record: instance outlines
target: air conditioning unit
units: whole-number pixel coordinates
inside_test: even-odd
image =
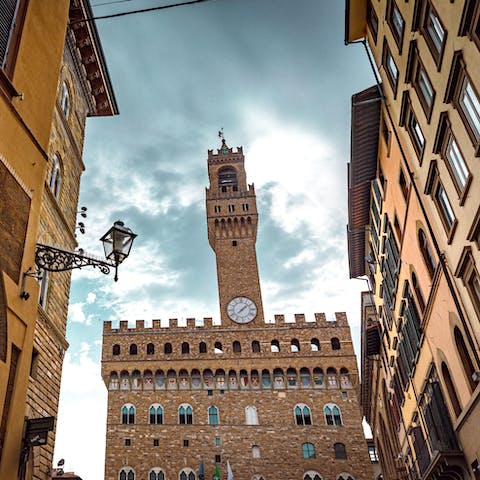
[[[480,371],[475,371],[472,375],[472,380],[473,378],[474,382],[479,382],[480,380]]]

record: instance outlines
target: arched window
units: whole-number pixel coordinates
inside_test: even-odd
[[[141,390],[142,388],[142,381],[141,374],[139,370],[134,370],[132,373],[132,389],[135,390]]]
[[[323,369],[316,367],[315,367],[313,371],[313,376],[314,386],[317,388],[322,388],[325,386]]]
[[[475,374],[475,369],[473,364],[468,350],[464,341],[463,336],[461,332],[458,327],[454,327],[454,334],[456,346],[459,355],[461,359],[461,363],[465,372],[467,379],[468,384],[471,390],[474,391],[476,387],[476,384],[473,378],[474,372]]]
[[[200,342],[199,347],[199,353],[207,353],[207,344],[204,342]]]
[[[189,381],[189,374],[187,370],[182,368],[179,372],[179,388],[184,390],[189,389],[190,386]]]
[[[297,387],[297,372],[295,368],[288,368],[287,371],[287,381],[288,387],[293,388]]]
[[[183,354],[189,354],[190,352],[190,347],[188,342],[183,342],[181,348],[182,355]]]
[[[191,381],[192,387],[193,389],[197,389],[201,388],[201,375],[199,370],[197,369],[193,369],[191,373]]]
[[[300,344],[298,340],[296,339],[292,339],[291,342],[290,348],[291,352],[299,352],[300,350]]]
[[[193,470],[189,468],[186,468],[181,471],[179,476],[179,480],[196,480],[196,478],[195,474]]]
[[[334,445],[334,449],[335,459],[347,459],[346,447],[345,446],[343,443],[335,443]]]
[[[229,388],[232,389],[237,389],[238,387],[237,375],[235,370],[230,370],[228,376]]]
[[[252,448],[252,458],[261,458],[260,450],[259,446],[255,445],[253,445]],[[253,478],[262,478],[256,476]]]
[[[177,375],[175,370],[171,369],[167,371],[167,389],[169,389],[173,390],[177,389]]]
[[[241,345],[239,341],[234,341],[233,344],[233,352],[236,353],[241,353]]]
[[[210,406],[208,410],[208,421],[210,425],[218,425],[219,423],[219,415],[218,408],[214,406]]]
[[[311,351],[320,351],[320,343],[318,339],[316,338],[312,338],[310,343],[311,347]]]
[[[165,475],[161,468],[152,468],[149,473],[148,480],[165,480]]]
[[[262,369],[262,377],[261,379],[263,388],[270,388],[271,384],[271,380],[270,373],[268,370],[264,369],[263,371]]]
[[[258,414],[257,410],[255,406],[247,406],[246,408],[245,406],[246,425],[258,425]]]
[[[342,424],[341,412],[338,406],[332,403],[330,403],[325,405],[324,410],[325,418],[327,426],[328,425],[332,425],[341,426]]]
[[[309,471],[305,473],[303,477],[303,480],[322,480],[322,479],[319,473],[315,471]]]
[[[253,341],[252,342],[252,352],[254,353],[258,353],[262,350],[260,350],[260,345],[259,341],[255,340]]]
[[[302,452],[303,458],[307,459],[310,458],[315,458],[315,451],[314,444],[307,442],[302,444]]]
[[[168,342],[166,344],[165,342],[164,349],[164,353],[167,354],[171,354],[172,352],[172,344]]]
[[[217,369],[215,372],[216,389],[217,388],[221,390],[224,390],[226,386],[225,381],[226,375],[224,370],[222,369]]]
[[[148,369],[144,371],[143,376],[143,385],[145,390],[153,390],[154,386],[153,379],[153,375],[152,371]]]
[[[214,386],[213,381],[213,373],[211,369],[205,369],[203,372],[203,378],[204,388],[207,389],[213,389]]]
[[[336,369],[332,367],[328,367],[327,370],[327,374],[328,388],[338,388],[338,382],[337,373]]]
[[[305,367],[304,367],[300,369],[300,378],[301,386],[305,388],[308,388],[310,385],[311,377],[309,369]]]
[[[434,257],[423,229],[418,229],[418,239],[421,252],[428,271],[430,276],[432,278],[436,267],[436,262],[434,261]]]
[[[155,348],[153,343],[148,343],[146,349],[147,355],[153,355],[155,351]]]
[[[455,387],[448,368],[444,361],[442,363],[441,368],[443,377],[445,382],[450,400],[456,417],[460,416],[461,410],[460,403],[456,392]]]
[[[221,189],[221,187],[233,186],[237,186],[237,175],[236,170],[232,167],[226,167],[219,170],[218,175],[218,185]]]
[[[124,424],[134,424],[135,422],[135,407],[131,404],[126,404],[122,406],[121,413],[121,423]]]
[[[343,473],[337,476],[337,480],[354,480],[354,478],[350,475],[347,473]],[[380,476],[381,478],[381,475]]]
[[[155,373],[155,388],[158,389],[164,389],[165,387],[165,374],[163,370],[157,370]]]
[[[223,354],[223,351],[221,342],[215,342],[214,347],[214,353],[219,354]]]
[[[149,423],[155,425],[159,425],[163,424],[163,407],[158,404],[154,404],[150,407],[149,412]]]
[[[68,121],[68,119],[71,105],[69,89],[67,84],[65,81],[62,84],[61,99],[61,109]]]
[[[112,354],[115,356],[120,355],[120,345],[116,344],[114,344],[112,350]]]
[[[136,355],[137,353],[137,345],[135,344],[131,344],[129,350],[130,355]]]
[[[271,352],[275,352],[276,353],[280,352],[280,348],[279,341],[275,339],[271,341]]]
[[[341,388],[350,388],[351,386],[350,377],[348,369],[344,367],[343,366],[340,370],[340,382]]]
[[[411,274],[412,285],[416,295],[418,304],[421,312],[423,313],[425,308],[425,303],[423,295],[419,283],[418,285],[418,280],[416,275],[414,271]]]
[[[181,404],[178,411],[179,420],[179,424],[193,424],[193,412],[192,407],[188,404]]]
[[[280,368],[275,368],[273,372],[274,384],[274,388],[277,389],[281,389],[285,388],[284,375],[283,370]]]
[[[120,389],[123,390],[130,390],[130,380],[129,373],[126,371],[122,371],[120,375]]]
[[[298,404],[294,406],[295,421],[297,425],[310,425],[312,424],[311,413],[309,407],[304,404]]]
[[[61,179],[61,168],[60,161],[57,155],[55,153],[52,158],[52,167],[50,176],[49,187],[55,198],[58,200],[60,191]]]
[[[340,340],[336,337],[332,337],[334,338],[331,338],[331,346],[332,350],[339,350],[341,348],[340,344]]]
[[[135,480],[135,474],[134,470],[130,467],[124,467],[120,470],[119,475],[119,480]]]
[[[119,385],[119,381],[117,372],[111,372],[110,376],[109,387],[110,390],[118,390]]]

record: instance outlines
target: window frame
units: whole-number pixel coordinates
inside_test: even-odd
[[[394,58],[391,50],[386,39],[384,39],[383,47],[382,52],[382,66],[388,81],[392,89],[395,98],[396,98],[398,89],[399,77],[399,70]],[[396,76],[391,70],[390,60],[392,62],[396,70]]]
[[[211,425],[218,425],[220,424],[219,415],[219,408],[214,405],[210,405],[208,408],[207,412],[208,418],[208,424]]]
[[[375,45],[377,44],[378,36],[378,16],[376,11],[372,4],[371,0],[367,0],[367,24],[371,33]]]
[[[296,403],[293,408],[293,412],[296,426],[306,426],[313,425],[313,422],[311,408],[307,405],[303,403]],[[297,412],[297,409],[299,409],[300,413]]]
[[[387,5],[386,15],[386,19],[393,37],[397,45],[400,54],[401,55],[406,23],[404,18],[395,0],[388,0]],[[396,11],[400,18],[402,23],[401,27],[401,31],[398,30],[394,15],[395,11]]]
[[[402,104],[400,118],[400,126],[404,127],[409,135],[414,150],[418,158],[420,166],[422,165],[426,142],[426,138],[422,130],[417,117],[413,109],[408,91],[404,91],[402,100]],[[419,135],[416,127],[417,127],[421,134]],[[415,122],[416,126],[412,123]]]
[[[437,67],[437,71],[440,71],[446,44],[448,33],[443,24],[436,10],[433,6],[431,0],[425,0],[419,28],[422,35]],[[431,15],[436,18],[440,27],[443,31],[443,37],[439,46],[437,47],[429,29],[428,21],[431,17]]]
[[[473,256],[471,246],[465,246],[455,272],[456,277],[460,278],[469,295],[472,304],[476,313],[480,318],[480,276]],[[478,292],[474,284],[476,282],[478,285]]]
[[[309,459],[316,458],[315,451],[315,446],[313,443],[309,442],[304,442],[301,447],[302,449],[302,455],[304,459]]]

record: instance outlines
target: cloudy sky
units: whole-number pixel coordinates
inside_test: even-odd
[[[257,250],[266,319],[277,313],[288,314],[347,311],[358,347],[359,293],[366,284],[348,278],[346,231],[347,215],[346,167],[350,149],[350,96],[374,83],[361,45],[344,46],[344,2],[340,0],[214,0],[201,4],[97,22],[120,112],[117,118],[89,118],[84,155],[85,166],[80,205],[88,207],[87,233],[79,238],[80,245],[91,253],[101,253],[100,236],[119,218],[138,234],[130,256],[120,269],[118,282],[93,270],[74,272],[68,326],[69,347],[64,364],[55,460],[64,458],[66,470],[74,470],[85,480],[103,479],[105,420],[107,396],[100,375],[102,325],[104,320],[205,317],[219,318],[215,260],[207,240],[205,201],[207,149],[219,148],[218,130],[223,127],[228,146],[244,146],[248,183],[255,182],[259,219]],[[166,4],[160,0],[133,0],[101,6],[109,0],[91,0],[96,16]]]

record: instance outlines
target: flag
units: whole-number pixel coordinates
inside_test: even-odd
[[[229,462],[227,459],[227,480],[233,480],[233,473]]]
[[[221,474],[218,466],[216,462],[215,465],[215,472],[213,478],[213,480],[220,480],[221,478]]]
[[[203,460],[202,460],[199,467],[199,472],[198,477],[199,475],[199,480],[205,480],[204,471],[204,465]]]

